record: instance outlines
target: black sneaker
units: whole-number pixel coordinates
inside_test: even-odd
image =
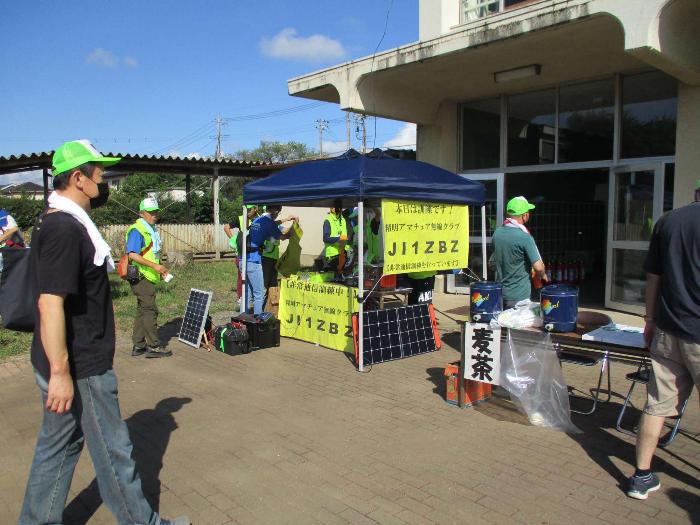
[[[158,347],[148,348],[145,354],[145,358],[156,358],[167,357],[172,355],[172,351],[162,348]]]
[[[131,355],[135,357],[141,356],[142,355],[146,352],[146,348],[145,347],[141,348],[134,345],[132,349],[132,351]]]
[[[184,516],[180,516],[172,520],[161,519],[161,525],[191,525],[191,523],[188,517]]]
[[[629,484],[627,492],[628,496],[635,499],[644,500],[648,499],[648,493],[658,490],[660,487],[660,481],[658,477],[655,473],[651,473],[649,476],[643,477],[639,477],[633,476],[629,478]]]

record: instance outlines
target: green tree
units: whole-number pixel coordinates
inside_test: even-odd
[[[23,194],[18,198],[0,197],[0,208],[7,210],[13,217],[21,230],[26,230],[33,227],[37,218],[45,206],[43,199],[33,199],[29,194]]]
[[[278,163],[282,163],[304,159],[316,156],[317,152],[305,144],[295,141],[291,141],[284,143],[276,141],[266,141],[262,140],[257,148],[251,149],[243,149],[234,153],[230,158],[250,162]]]

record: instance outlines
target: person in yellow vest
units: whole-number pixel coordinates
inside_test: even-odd
[[[266,239],[263,245],[262,258],[263,281],[265,290],[265,295],[263,303],[263,309],[266,307],[270,292],[270,288],[278,287],[278,280],[277,263],[280,257],[280,240],[288,237],[291,226],[284,228],[282,224],[292,221],[298,221],[298,217],[290,216],[284,219],[278,219],[282,207],[278,205],[269,205],[264,207],[264,212],[262,215],[270,217],[275,222],[282,233],[282,237],[278,239],[273,237]]]
[[[364,257],[367,264],[377,264],[383,260],[383,256],[381,243],[382,233],[380,232],[381,218],[381,208],[377,207],[371,209],[365,222],[364,237],[366,248]]]
[[[323,225],[324,258],[325,268],[332,269],[338,271],[343,270],[338,268],[341,251],[346,254],[348,250],[348,227],[346,219],[342,214],[342,207],[340,203],[336,202],[325,219]]]
[[[407,273],[408,283],[412,290],[408,296],[408,305],[425,304],[431,304],[432,302],[436,271],[423,271],[421,272],[411,272]]]
[[[242,292],[242,277],[240,269],[240,255],[242,252],[242,236],[241,232],[243,220],[243,214],[234,218],[232,222],[225,224],[223,228],[225,233],[229,239],[229,244],[235,254],[234,260],[237,270],[237,281],[236,286],[237,300],[240,303]],[[258,217],[258,206],[254,204],[246,204],[248,221],[247,227],[249,232],[250,225],[254,219]],[[241,307],[238,303],[236,310]]]
[[[156,198],[148,197],[141,201],[139,208],[140,218],[126,230],[126,251],[131,259],[138,269],[140,278],[137,282],[131,283],[131,289],[137,299],[137,310],[134,321],[132,340],[133,345],[132,356],[144,355],[149,358],[169,357],[172,352],[162,348],[158,336],[157,320],[158,310],[156,304],[156,284],[169,273],[167,268],[160,263],[161,239],[155,228],[158,217],[159,207]]]

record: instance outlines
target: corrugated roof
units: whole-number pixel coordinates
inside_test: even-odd
[[[104,155],[121,157],[122,161],[118,165],[120,170],[132,172],[136,171],[145,172],[171,172],[187,174],[212,175],[214,168],[219,168],[219,175],[226,176],[264,176],[289,165],[287,164],[270,164],[227,159],[200,158],[128,154],[108,152]],[[0,156],[0,175],[4,174],[48,168],[50,170],[53,151],[5,156]]]

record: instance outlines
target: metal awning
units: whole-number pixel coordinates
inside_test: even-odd
[[[156,156],[113,153],[104,154],[110,156],[121,157],[122,161],[118,165],[119,171],[127,172],[168,173],[177,173],[194,175],[215,176],[264,177],[290,164],[269,164],[228,159],[197,158],[164,156]],[[7,174],[37,170],[50,170],[53,151],[36,153],[15,155],[0,158],[0,176]]]

